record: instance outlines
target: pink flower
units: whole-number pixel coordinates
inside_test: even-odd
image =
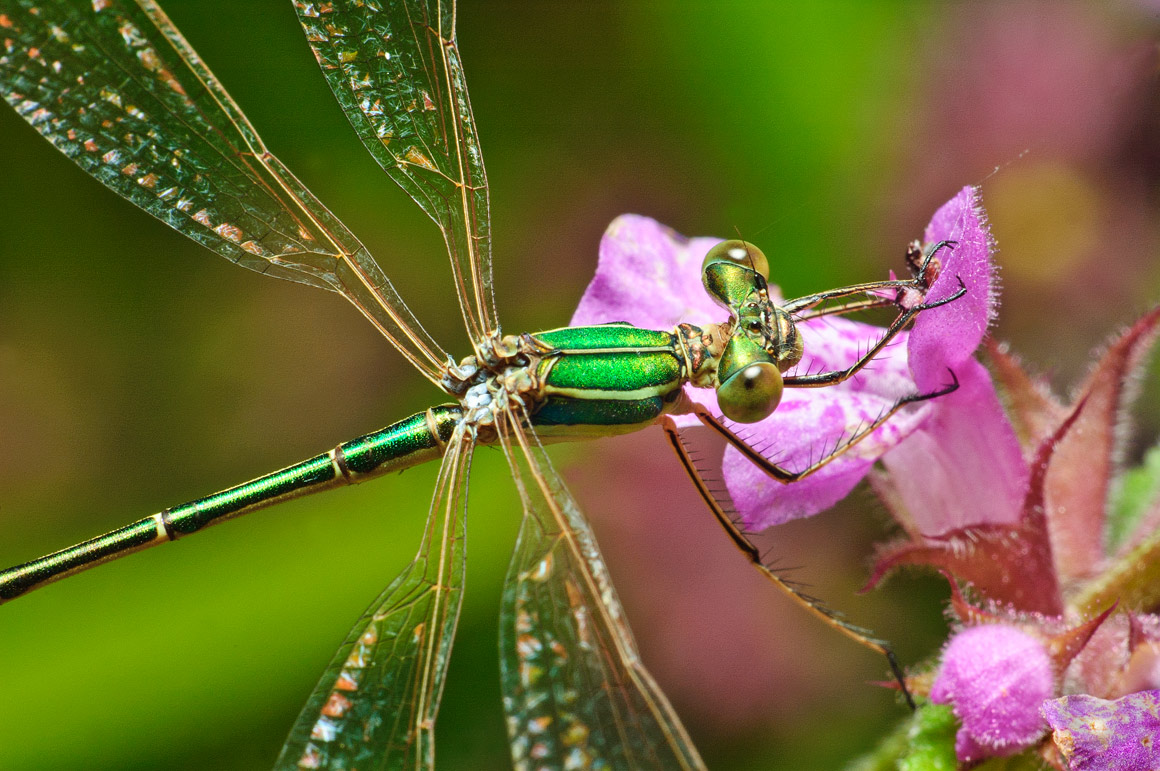
[[[1037,742],[1047,730],[1039,713],[1040,705],[1053,694],[1054,680],[1051,659],[1043,642],[1019,628],[1004,624],[986,624],[964,629],[953,637],[943,651],[941,666],[930,695],[933,702],[951,704],[960,724],[955,743],[956,756],[962,763],[970,763],[990,757],[1012,754]]]
[[[930,423],[934,441],[962,426],[985,427],[977,441],[993,446],[1004,430],[1010,432],[986,375],[971,358],[993,314],[992,244],[976,189],[966,187],[936,213],[925,233],[926,242],[955,241],[954,248],[940,251],[941,271],[924,300],[929,304],[966,287],[966,296],[920,314],[912,331],[903,333],[863,371],[841,384],[823,388],[787,389],[778,408],[766,420],[738,429],[745,440],[789,471],[805,468],[864,425],[875,420],[900,398],[938,390],[951,382],[953,369],[963,387],[954,409],[969,413],[957,423],[950,416],[937,423],[945,398],[918,404],[899,413],[838,459],[811,476],[787,486],[771,479],[730,446],[723,459],[724,481],[747,528],[756,530],[822,511],[840,500],[865,476],[874,463]],[[580,325],[625,321],[644,328],[671,329],[680,321],[698,325],[724,322],[727,314],[711,300],[700,282],[702,256],[720,239],[683,237],[648,218],[626,214],[612,223],[601,242],[598,268],[570,323]],[[813,373],[844,368],[881,337],[883,329],[834,316],[798,323],[806,354],[789,374]],[[686,387],[689,398],[720,414],[712,390]],[[1014,434],[997,441],[1019,453]],[[698,424],[691,415],[677,418],[682,427]]]

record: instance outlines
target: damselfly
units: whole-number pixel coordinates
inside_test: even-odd
[[[924,294],[930,277],[920,264],[913,279],[873,282],[811,295],[776,308],[767,295],[765,259],[747,243],[725,244],[705,259],[705,287],[731,315],[726,324],[653,331],[615,324],[512,336],[501,334],[492,294],[487,186],[454,36],[454,6],[420,2],[295,4],[331,87],[372,155],[440,227],[450,254],[459,304],[474,352],[454,361],[413,317],[370,254],[265,148],[237,107],[163,14],[151,1],[31,2],[0,1],[0,78],[6,98],[33,126],[101,182],[185,234],[244,267],[342,294],[430,381],[454,399],[274,475],[159,513],[90,542],[0,573],[0,597],[7,599],[79,570],[284,499],[441,458],[440,472],[420,553],[353,628],[295,725],[277,767],[342,767],[387,755],[391,765],[425,767],[433,756],[432,734],[462,592],[465,484],[473,447],[482,443],[502,448],[523,502],[524,519],[503,599],[501,669],[513,757],[550,767],[700,768],[701,761],[670,705],[642,666],[588,526],[548,462],[539,442],[634,431],[692,407],[680,396],[682,383],[717,388],[726,414],[738,421],[759,420],[775,407],[781,388],[839,383],[875,356],[877,346],[841,372],[793,373],[802,351],[793,321],[893,304],[905,292]],[[882,345],[927,306],[902,303]],[[705,497],[738,545],[759,561],[718,501]],[[719,418],[698,410],[706,424],[740,448],[745,447]],[[821,465],[787,472],[752,454],[774,476],[789,482]],[[683,450],[676,428],[665,422],[678,452]],[[847,448],[877,423],[846,439]]]

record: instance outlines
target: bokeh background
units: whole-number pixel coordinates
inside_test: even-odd
[[[499,305],[508,332],[565,324],[592,271],[603,227],[620,212],[647,213],[690,235],[743,235],[763,246],[787,295],[884,276],[937,207],[966,183],[980,184],[1001,251],[1003,305],[994,331],[1065,394],[1105,337],[1160,298],[1160,105],[1156,80],[1160,5],[1144,2],[537,3],[463,2],[458,31],[491,183]],[[7,109],[0,110],[0,564],[18,563],[166,507],[309,456],[427,405],[438,396],[339,297],[245,272],[172,232],[88,179]],[[417,471],[286,505],[60,583],[0,610],[0,769],[268,768],[305,697],[354,618],[415,551],[435,469]],[[747,567],[705,511],[656,430],[553,451],[596,527],[644,654],[714,769],[834,768],[866,748],[904,714],[893,695],[867,682],[885,678],[884,663],[791,607]],[[288,3],[271,0],[173,0],[164,6],[251,118],[270,146],[367,244],[438,339],[458,351],[464,344],[435,230],[365,154],[321,79]],[[501,582],[519,516],[498,452],[479,452],[472,481],[468,590],[437,739],[441,769],[501,769],[508,765],[497,675],[496,620]],[[904,662],[921,662],[942,640],[944,587],[931,577],[903,575],[869,596],[856,596],[873,543],[890,535],[886,514],[862,488],[833,512],[767,534],[774,556],[831,603],[894,642]],[[1145,382],[1128,459],[1156,438],[1156,377]]]

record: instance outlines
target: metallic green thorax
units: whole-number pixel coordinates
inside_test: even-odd
[[[532,421],[545,436],[571,436],[602,435],[634,431],[654,421],[676,403],[686,376],[687,365],[676,333],[640,329],[627,324],[618,323],[598,326],[562,328],[536,334],[534,338],[553,349],[535,364],[535,374],[540,383],[540,406],[533,412]]]

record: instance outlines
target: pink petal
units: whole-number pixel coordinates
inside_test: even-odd
[[[805,479],[788,485],[775,481],[731,447],[726,449],[724,461],[724,479],[742,519],[750,529],[761,529],[793,519],[818,513],[839,501],[856,485],[880,456],[898,443],[921,423],[926,413],[926,405],[897,415],[837,459]],[[894,404],[894,398],[870,391],[837,386],[825,389],[789,390],[775,413],[755,426],[739,428],[743,437],[772,461],[790,471],[802,470],[832,450],[836,442],[876,419]]]
[[[940,670],[931,691],[932,702],[952,704],[961,726],[956,743],[956,750],[961,762],[973,762],[991,756],[1007,755],[1034,744],[1047,729],[1039,713],[1040,705],[1053,694],[1054,680],[1051,660],[1043,643],[1021,629],[1003,624],[988,624],[965,629],[957,634],[944,649]]]
[[[934,390],[946,381],[946,369],[956,367],[971,357],[981,342],[994,315],[997,299],[994,288],[991,258],[994,246],[976,188],[967,186],[938,210],[926,229],[925,242],[930,243],[946,240],[958,241],[953,251],[941,250],[937,256],[942,262],[942,270],[927,295],[926,302],[934,302],[950,296],[960,289],[960,279],[967,290],[966,294],[950,303],[919,315],[914,324],[909,341],[909,357],[916,381],[922,390]]]
[[[889,346],[862,372],[841,384],[819,389],[787,389],[779,407],[769,418],[753,426],[734,427],[753,446],[760,449],[768,459],[791,472],[800,471],[891,408],[898,399],[917,392],[907,364],[904,332],[899,343]],[[746,527],[757,530],[823,511],[841,500],[862,478],[877,459],[920,425],[930,406],[921,405],[898,414],[835,461],[805,479],[786,485],[769,477],[732,448],[727,449],[723,465],[725,482]],[[882,328],[839,318],[824,317],[798,326],[806,350],[802,362],[788,374],[844,369],[881,338]],[[695,397],[704,404],[703,392],[696,392]]]
[[[712,238],[686,238],[652,219],[638,215],[622,215],[613,221],[601,239],[597,269],[570,322],[571,326],[590,325],[621,321],[643,328],[670,330],[679,322],[698,324],[726,321],[727,314],[710,299],[701,282],[701,263],[706,252],[722,239]]]
[[[1018,521],[1027,475],[1016,437],[1003,412],[988,374],[971,356],[982,340],[995,308],[990,258],[994,250],[976,188],[967,187],[937,211],[926,230],[926,241],[957,240],[955,249],[939,251],[942,269],[925,300],[933,303],[967,287],[965,296],[920,314],[910,334],[903,332],[870,365],[846,383],[805,394],[788,391],[777,411],[750,431],[755,446],[769,448],[769,458],[790,470],[802,469],[905,396],[939,389],[952,382],[948,369],[954,368],[961,382],[958,392],[901,412],[842,457],[811,476],[785,487],[741,460],[740,453],[726,452],[725,481],[745,524],[756,530],[826,509],[846,495],[880,456],[893,452],[902,472],[920,466],[914,475],[899,480],[909,509],[923,516],[922,527],[942,533],[963,526],[961,500],[974,500],[979,477],[971,474],[975,468],[993,475],[996,492],[968,517],[973,521],[1009,524]],[[882,329],[842,319],[823,319],[800,326],[807,356],[792,373],[840,369],[850,364],[882,335]]]
[[[923,535],[935,536],[968,527],[982,525],[1012,525],[1019,521],[1028,482],[1028,471],[1016,436],[1002,408],[988,372],[976,360],[968,359],[956,368],[959,390],[931,402],[927,422],[905,441],[885,454],[882,458],[905,511],[896,513]]]
[[[803,342],[804,355],[802,361],[787,374],[802,374],[846,368],[855,362],[869,347],[878,342],[884,332],[883,328],[838,317],[823,317],[796,325]],[[842,384],[821,389],[807,389],[829,394],[838,394],[844,391],[866,391],[878,394],[893,401],[917,391],[909,366],[907,351],[908,332],[903,331],[860,372]]]

